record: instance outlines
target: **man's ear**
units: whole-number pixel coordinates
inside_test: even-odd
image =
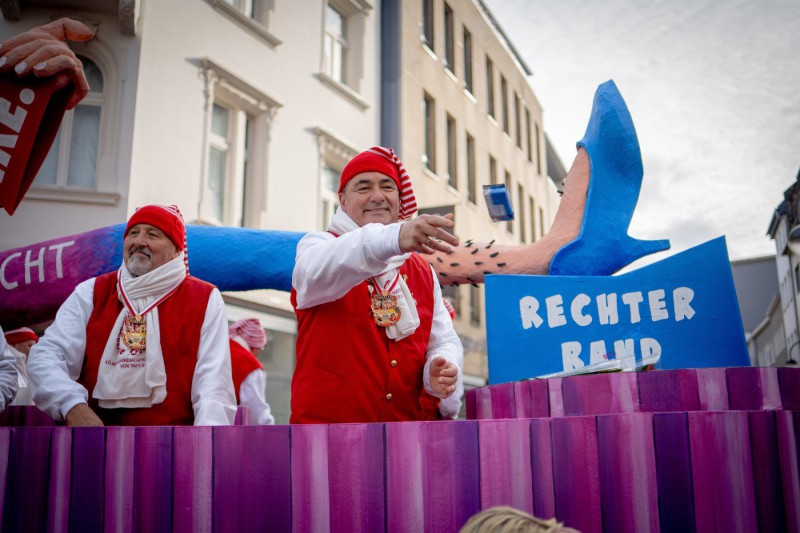
[[[338,194],[339,202],[340,206],[341,206],[343,210],[345,206],[344,195],[344,191]]]

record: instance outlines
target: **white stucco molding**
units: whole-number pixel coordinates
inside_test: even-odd
[[[119,11],[118,18],[120,26],[120,30],[123,35],[134,36],[136,35],[139,21],[140,2],[136,0],[119,0]]]
[[[270,46],[274,48],[282,44],[282,41],[267,29],[267,21],[266,17],[260,21],[254,19],[246,15],[234,6],[224,0],[211,0],[212,6],[217,9],[254,34]]]

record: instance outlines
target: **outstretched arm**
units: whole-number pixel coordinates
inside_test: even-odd
[[[42,26],[31,29],[0,43],[0,75],[13,69],[20,78],[32,73],[34,77],[42,78],[55,77],[57,89],[62,88],[72,83],[75,88],[67,103],[67,108],[71,110],[89,91],[89,86],[84,73],[82,64],[75,54],[66,44],[67,40],[81,42],[91,40],[94,36],[93,32],[81,22],[67,18],[63,18]]]

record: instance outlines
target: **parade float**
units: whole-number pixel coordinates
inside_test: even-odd
[[[3,531],[457,531],[476,511],[505,504],[544,518],[554,517],[581,531],[800,531],[800,483],[797,426],[800,422],[800,371],[786,368],[750,368],[724,238],[720,238],[626,274],[611,275],[640,256],[667,248],[665,241],[641,242],[626,235],[642,179],[641,156],[628,112],[612,83],[600,87],[586,137],[578,144],[590,155],[592,174],[580,236],[554,256],[548,276],[528,276],[509,259],[492,271],[481,265],[465,270],[477,248],[456,251],[462,278],[485,280],[490,384],[467,392],[467,420],[360,424],[250,426],[244,410],[233,427],[62,427],[34,407],[11,407],[0,416],[0,507]],[[50,320],[72,289],[83,280],[119,268],[124,224],[0,253],[0,323],[11,327]],[[188,237],[192,274],[228,291],[268,288],[289,290],[298,233],[189,226]],[[604,136],[610,127],[621,139],[613,150]],[[438,270],[443,285],[457,279]],[[616,123],[607,124],[609,105]]]

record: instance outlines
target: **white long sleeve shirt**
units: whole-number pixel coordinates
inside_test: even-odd
[[[9,348],[6,342],[2,329],[0,329],[0,411],[3,411],[15,398],[18,386],[18,377],[14,357]]]
[[[314,232],[306,234],[298,243],[295,266],[292,277],[292,284],[296,292],[297,308],[304,309],[339,299],[364,280],[381,273],[395,256],[402,255],[399,244],[400,222],[391,225],[368,224],[337,238],[328,232]],[[441,291],[435,272],[431,269],[434,288],[433,292],[434,310],[423,375],[424,386],[427,392],[439,398],[430,385],[429,369],[431,361],[437,357],[442,357],[458,367],[458,379],[455,391],[444,405],[447,417],[454,416],[460,408],[463,391],[463,347],[454,329],[448,312],[443,303]]]
[[[78,404],[88,403],[88,391],[76,381],[80,375],[86,351],[86,328],[93,309],[94,278],[78,285],[59,310],[55,320],[29,354],[27,367],[33,399],[37,406],[58,421],[63,420],[68,412]],[[191,398],[195,418],[194,425],[230,425],[234,422],[236,411],[236,401],[232,383],[227,321],[222,297],[216,288],[210,294],[202,328],[191,392]]]
[[[255,369],[244,379],[240,385],[239,392],[239,403],[243,406],[248,407],[250,412],[250,425],[271,425],[275,423],[274,417],[271,413],[271,409],[265,398],[265,392],[267,380],[267,373],[261,369]]]

